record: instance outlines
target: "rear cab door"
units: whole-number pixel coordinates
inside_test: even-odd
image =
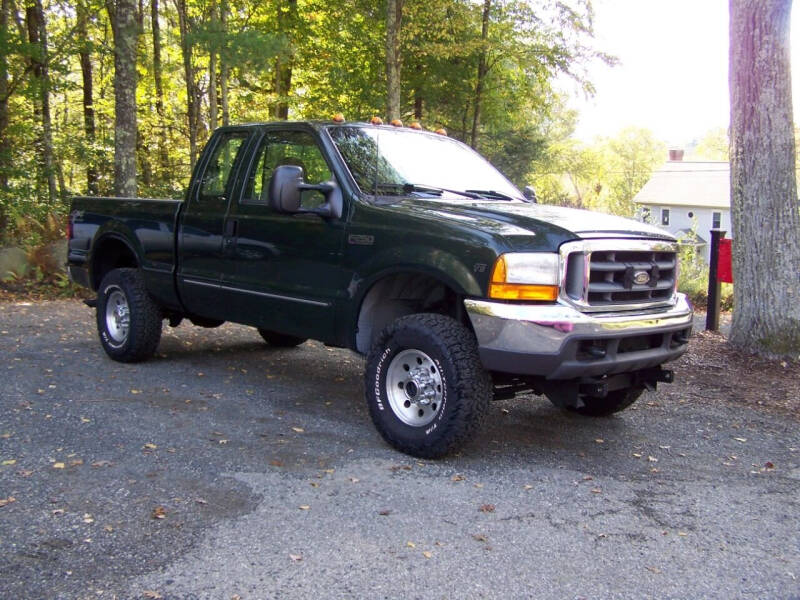
[[[197,166],[186,199],[186,207],[182,214],[178,239],[179,268],[177,274],[178,290],[183,304],[189,313],[209,318],[235,320],[236,313],[231,308],[235,295],[222,284],[231,277],[235,269],[232,244],[235,234],[233,221],[229,217],[230,200],[240,188],[238,173],[258,130],[254,128],[226,128],[216,131],[209,141]]]

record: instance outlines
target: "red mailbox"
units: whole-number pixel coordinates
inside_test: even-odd
[[[732,240],[728,238],[723,238],[719,240],[718,269],[717,274],[718,281],[728,283],[733,283],[732,262]]]

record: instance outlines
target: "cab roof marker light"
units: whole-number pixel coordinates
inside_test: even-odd
[[[383,120],[379,117],[377,116],[373,116],[370,121],[370,124],[375,125],[381,125],[383,124]]]
[[[343,123],[345,120],[344,114],[340,112],[333,114],[332,120],[336,123]]]

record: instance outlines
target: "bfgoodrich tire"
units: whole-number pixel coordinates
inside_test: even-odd
[[[148,359],[153,355],[159,343],[162,329],[162,315],[160,309],[147,292],[141,275],[137,269],[124,268],[110,271],[103,279],[99,289],[96,313],[97,326],[101,344],[109,357],[120,362],[136,362]]]
[[[596,398],[588,397],[583,399],[584,406],[580,407],[569,407],[568,410],[587,416],[600,417],[608,416],[621,411],[627,408],[635,402],[643,393],[644,389],[640,387],[634,387],[609,392],[605,398]]]
[[[368,355],[365,376],[366,399],[372,420],[382,437],[391,445],[402,452],[421,458],[437,458],[456,450],[477,432],[487,411],[491,393],[491,382],[480,362],[475,338],[464,325],[447,316],[423,313],[399,318],[382,332]]]
[[[258,328],[258,331],[261,336],[269,345],[277,347],[286,347],[284,348],[294,347],[307,341],[307,338],[301,338],[265,329]]]

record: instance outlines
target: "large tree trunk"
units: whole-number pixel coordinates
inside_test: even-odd
[[[191,169],[193,169],[197,159],[198,151],[197,147],[199,112],[198,107],[197,86],[195,80],[195,70],[192,60],[192,49],[188,39],[189,29],[189,18],[185,0],[175,0],[176,7],[179,19],[180,41],[183,61],[187,98],[187,116],[189,132]]]
[[[135,0],[107,0],[106,4],[112,25],[114,37],[115,74],[114,79],[115,109],[114,194],[123,197],[135,197],[137,192],[136,159],[137,120],[136,107],[136,87],[137,83],[136,58],[139,30],[137,19],[137,5]]]
[[[52,123],[49,98],[50,92],[49,67],[46,24],[41,0],[32,0],[26,7],[26,19],[29,41],[36,50],[32,58],[33,70],[33,77],[37,86],[37,99],[34,110],[41,120],[41,132],[38,147],[42,175],[46,178],[48,202],[55,203],[57,196],[55,165],[52,136]]]
[[[401,70],[402,66],[400,44],[400,34],[402,26],[402,18],[403,0],[387,0],[386,21],[386,64],[387,86],[387,120],[400,119],[401,115]]]
[[[285,53],[281,53],[276,57],[275,68],[274,89],[277,100],[273,110],[273,116],[278,120],[288,120],[288,96],[291,90],[291,85],[293,66],[294,41],[293,36],[296,18],[297,4],[296,0],[287,0],[287,10],[284,10],[283,2],[278,2],[278,30],[285,35],[288,40],[288,48]]]
[[[800,352],[800,281],[797,274],[800,261],[800,215],[795,176],[795,149],[791,90],[790,47],[789,43],[791,0],[730,0],[731,186],[731,201],[734,245],[734,307],[731,342],[746,349],[768,354],[797,357]]]
[[[222,113],[222,126],[228,126],[230,119],[229,115],[228,92],[229,68],[227,58],[225,51],[227,47],[227,39],[220,55],[220,98]],[[220,5],[220,15],[221,29],[224,35],[227,36],[228,5],[227,0],[221,0]]]
[[[84,130],[87,146],[89,150],[86,157],[87,164],[86,168],[87,190],[89,194],[98,194],[98,173],[94,165],[95,119],[93,103],[93,68],[89,51],[88,28],[88,12],[85,0],[79,0],[76,5],[76,34],[80,44],[79,58],[82,76]]]
[[[491,6],[491,0],[484,0],[484,4],[482,16],[482,28],[481,39],[484,46],[480,49],[476,84],[474,98],[473,118],[470,142],[471,148],[477,148],[481,106],[484,83],[487,71],[486,44],[488,37],[489,18]]]
[[[151,5],[151,24],[153,40],[153,69],[154,85],[156,97],[156,110],[159,120],[159,134],[158,138],[159,152],[159,166],[162,174],[168,170],[167,127],[165,120],[164,101],[163,80],[161,54],[161,40],[159,16],[159,5],[158,0],[152,0]]]

